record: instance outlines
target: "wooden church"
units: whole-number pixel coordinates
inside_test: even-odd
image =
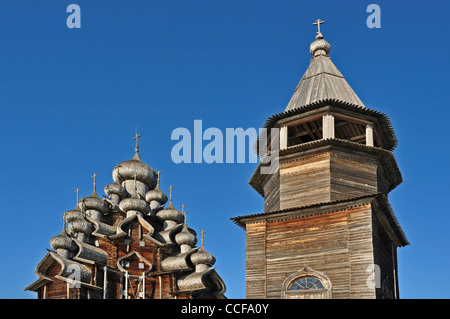
[[[264,199],[264,212],[232,218],[234,222],[246,231],[246,298],[289,298],[310,299],[333,298],[399,298],[397,247],[409,245],[408,241],[394,214],[388,200],[388,193],[402,182],[402,177],[392,152],[398,143],[390,121],[385,114],[366,108],[329,57],[331,47],[320,32],[320,24],[324,22],[319,19],[315,24],[319,29],[315,40],[310,44],[311,62],[296,88],[284,112],[271,116],[264,125],[266,129],[277,128],[279,133],[278,170],[272,174],[263,173],[264,163],[257,167],[249,183]]]
[[[160,172],[156,172],[140,159],[137,134],[135,138],[136,142],[135,154],[132,159],[117,164],[112,172],[114,182],[105,186],[104,190],[107,196],[100,198],[96,190],[96,174],[94,174],[94,191],[89,197],[78,199],[74,209],[65,212],[62,233],[50,239],[51,248],[37,266],[35,272],[38,279],[25,289],[36,292],[39,299],[223,299],[227,287],[213,266],[216,258],[205,250],[203,238],[204,231],[201,232],[201,246],[196,248],[197,234],[193,229],[187,226],[185,204],[179,212],[172,203],[172,185],[169,197],[160,188]]]

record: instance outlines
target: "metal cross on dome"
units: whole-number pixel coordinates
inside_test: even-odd
[[[77,194],[77,204],[79,201],[79,193],[80,189],[78,188],[77,187],[75,191]]]
[[[93,179],[94,180],[93,183],[94,192],[96,192],[96,177],[99,175],[95,173],[94,172],[93,176],[91,176]]]
[[[204,234],[207,232],[203,230],[199,233],[201,234],[201,246],[205,245],[204,244]]]
[[[188,212],[186,211],[185,210],[186,207],[188,207],[187,205],[183,204],[179,207],[183,210],[181,211],[184,216],[184,222],[186,225],[186,216]]]
[[[140,137],[143,135],[136,133],[135,137],[132,139],[137,141],[136,142],[135,151],[138,152],[139,150],[139,146],[138,141],[139,137]]]
[[[138,174],[135,172],[133,176],[134,178],[134,183],[135,193],[137,193],[137,178]]]
[[[63,227],[65,230],[66,226],[66,213],[65,211],[62,215],[63,219]]]
[[[326,21],[322,21],[321,19],[317,19],[316,22],[313,23],[313,25],[317,25],[318,26],[318,30],[317,34],[321,34],[320,29],[320,24],[322,24]]]
[[[171,185],[169,188],[169,193],[170,191],[169,196],[169,201],[171,204],[172,200],[172,189],[175,188]]]

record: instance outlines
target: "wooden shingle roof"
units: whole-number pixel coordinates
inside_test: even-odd
[[[314,54],[313,50],[311,51],[312,57],[310,64],[296,88],[292,97],[285,110],[287,111],[319,101],[333,98],[340,101],[357,105],[361,107],[366,107],[347,82],[342,74],[334,64],[328,55],[329,49],[328,52],[321,50],[322,54]],[[318,41],[326,42],[330,48],[330,45],[322,38],[311,43],[312,47]]]

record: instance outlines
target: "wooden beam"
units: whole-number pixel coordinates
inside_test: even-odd
[[[302,131],[298,133],[289,137],[289,139],[296,138],[297,138],[310,134],[306,131]]]
[[[362,139],[365,139],[366,135],[364,134],[362,135],[354,136],[348,139],[351,141],[354,141]]]
[[[302,124],[316,120],[320,120],[324,114],[327,114],[323,112],[312,116],[311,116],[299,119],[289,122],[283,123],[282,125],[290,127],[294,126],[298,126]]]
[[[309,128],[307,125],[307,123],[303,123],[301,124],[302,126],[308,133],[313,140],[317,140],[317,138]]]
[[[311,125],[313,129],[316,133],[319,139],[322,139],[322,134],[321,134],[319,129],[318,128],[315,123],[315,121],[311,121],[313,122],[310,122],[310,126]]]

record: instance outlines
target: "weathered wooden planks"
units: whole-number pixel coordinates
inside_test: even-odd
[[[379,160],[376,156],[343,150],[326,148],[311,154],[293,157],[292,155],[280,157],[280,163],[278,172],[265,178],[263,185],[266,212],[344,199],[352,198],[363,195],[389,192],[389,186]]]
[[[302,158],[295,161],[280,163],[280,209],[295,207],[321,202],[325,202],[330,201],[330,153],[326,153],[314,156]]]
[[[255,224],[248,225],[247,230],[246,253],[246,292],[247,298],[266,298],[266,293],[265,289],[266,285],[266,260],[265,243],[266,223],[257,223]]]
[[[367,268],[369,264],[373,264],[372,225],[372,213],[371,204],[364,205],[324,214],[271,222],[248,223],[246,227],[247,235],[247,269],[246,280],[247,298],[282,298],[282,285],[288,276],[306,266],[327,276],[332,283],[332,298],[375,298],[375,290],[367,287],[367,279],[369,275]]]
[[[272,211],[280,209],[280,173],[279,169],[276,173],[272,174],[269,176],[267,181],[264,185],[265,205],[264,210],[267,211]]]
[[[377,160],[373,158],[356,154],[334,150],[330,157],[330,172],[331,192],[330,196],[331,200],[336,200],[359,196],[359,195],[378,193],[378,188],[377,169],[378,165]]]

